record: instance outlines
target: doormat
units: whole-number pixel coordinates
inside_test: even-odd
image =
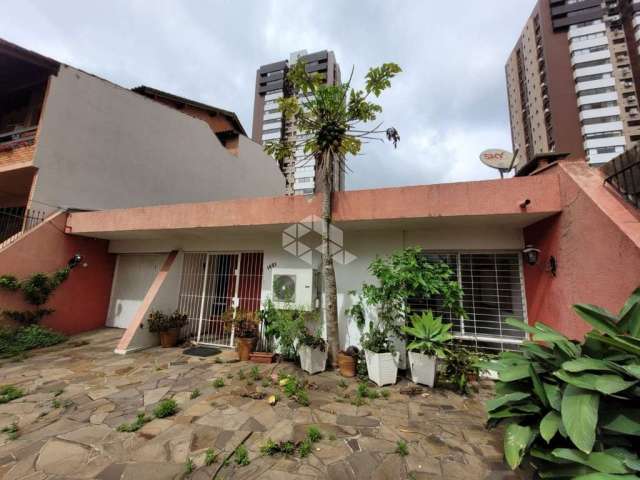
[[[218,354],[222,351],[220,349],[213,347],[195,346],[197,347],[191,347],[184,350],[183,354],[192,356],[205,357],[213,356]]]

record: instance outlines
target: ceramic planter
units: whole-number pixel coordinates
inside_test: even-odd
[[[257,343],[257,337],[252,337],[248,338],[236,337],[236,351],[238,352],[239,360],[242,361],[248,361]]]
[[[351,378],[356,376],[357,366],[357,357],[349,355],[343,352],[339,352],[337,357],[339,370],[340,374],[345,377]]]
[[[369,378],[379,386],[394,384],[396,383],[399,358],[398,352],[392,353],[388,352],[384,353],[375,353],[365,349],[365,356],[367,364],[368,374]]]
[[[435,380],[437,357],[435,356],[429,356],[418,352],[410,351],[408,354],[409,364],[412,381],[417,384],[422,384],[433,388]]]
[[[177,346],[179,335],[179,328],[176,328],[165,331],[159,332],[160,338],[160,343],[163,348],[169,348]]]
[[[328,353],[326,347],[324,351],[318,349],[314,349],[306,345],[302,345],[298,348],[298,352],[300,359],[301,368],[310,374],[313,374],[324,371],[326,367],[327,357]]]

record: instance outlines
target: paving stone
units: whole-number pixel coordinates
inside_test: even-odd
[[[120,480],[125,469],[127,465],[119,463],[113,463],[108,466],[97,475],[96,478],[98,480]]]
[[[394,480],[404,478],[406,478],[406,467],[401,457],[397,455],[387,455],[380,465],[375,470],[371,476],[371,480]]]
[[[144,406],[153,405],[157,403],[166,395],[169,390],[169,387],[161,387],[163,388],[158,388],[144,392]],[[137,390],[136,393],[137,395]]]
[[[83,444],[90,446],[97,446],[114,431],[112,429],[104,425],[91,425],[59,436],[60,439]]]
[[[327,466],[327,478],[331,480],[356,480],[356,476],[348,463],[344,461],[340,461],[331,464]]]
[[[343,425],[357,427],[376,427],[380,425],[380,421],[378,419],[370,417],[363,417],[347,415],[338,415],[336,421],[338,425]]]
[[[86,465],[89,459],[89,449],[80,445],[69,442],[57,440],[51,440],[45,444],[38,457],[36,464],[36,469],[50,475],[73,476]]]
[[[466,398],[441,389],[425,390],[423,395],[408,396],[398,393],[411,384],[400,376],[398,384],[387,388],[390,399],[369,400],[363,407],[335,401],[340,377],[333,371],[309,377],[287,362],[262,371],[287,372],[309,380],[310,408],[285,398],[276,405],[242,396],[249,387],[236,376],[240,367],[246,372],[254,365],[245,362],[216,364],[214,359],[185,358],[178,349],[151,348],[124,358],[112,353],[121,332],[109,329],[80,336],[76,346],[67,345],[37,352],[20,364],[4,363],[0,369],[0,384],[18,384],[29,396],[0,406],[0,427],[17,420],[21,426],[21,436],[11,443],[0,436],[0,477],[9,479],[62,480],[69,477],[105,480],[175,478],[183,476],[185,458],[191,458],[200,467],[208,447],[226,457],[245,439],[252,461],[248,467],[224,466],[218,478],[259,479],[363,478],[376,480],[412,478],[417,480],[449,478],[508,480],[532,478],[530,472],[510,472],[501,459],[502,429],[486,431],[483,402],[492,395],[492,383],[482,383],[478,394]],[[318,426],[324,436],[306,459],[261,456],[259,450],[268,437],[276,441],[303,441],[310,425]],[[149,413],[160,399],[173,397],[182,407],[177,416],[154,420],[135,433],[116,432],[117,425],[133,421],[140,410]],[[53,392],[64,389],[59,398],[74,400],[73,408],[52,409]],[[397,440],[408,441],[410,455],[402,458],[394,452]],[[192,480],[211,478],[215,469],[201,467],[191,476]],[[217,390],[207,384],[209,379],[223,377],[228,386]],[[274,385],[264,391],[282,394],[281,387]],[[202,395],[193,401],[189,395],[197,387]],[[349,381],[348,391],[353,395],[357,381]],[[54,465],[50,458],[62,455],[61,465]],[[55,473],[35,469],[37,463],[50,471],[58,469]],[[259,385],[252,385],[251,393],[264,388]],[[236,353],[222,355],[234,359]]]
[[[160,464],[156,463],[136,463],[132,464],[127,464],[122,476],[122,480],[173,480],[178,475],[184,473],[184,465],[180,465],[167,463]]]

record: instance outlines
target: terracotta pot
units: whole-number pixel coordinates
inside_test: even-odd
[[[163,348],[169,348],[177,346],[179,335],[179,329],[175,328],[176,329],[171,329],[167,331],[160,332],[160,343]]]
[[[248,361],[257,343],[257,338],[242,338],[238,337],[236,340],[236,351],[238,352],[239,360],[242,361]]]
[[[273,363],[275,356],[275,354],[270,352],[253,352],[250,356],[250,360],[255,363],[262,363],[269,364]]]
[[[357,358],[346,354],[342,352],[339,352],[337,357],[338,361],[338,365],[339,371],[342,376],[350,378],[356,376]]]

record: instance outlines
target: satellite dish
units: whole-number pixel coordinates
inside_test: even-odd
[[[518,150],[514,153],[501,149],[487,149],[482,152],[479,157],[482,163],[499,171],[502,179],[504,174],[512,170],[514,165]]]

